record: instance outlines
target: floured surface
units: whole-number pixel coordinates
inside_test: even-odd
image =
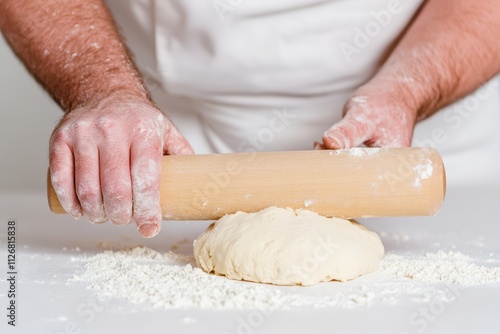
[[[329,282],[310,287],[279,287],[232,281],[233,287],[219,286],[231,302],[218,309],[219,292],[209,287],[229,280],[211,275],[203,288],[180,284],[179,279],[167,289],[167,279],[160,275],[156,287],[165,292],[155,300],[140,287],[149,286],[143,276],[159,264],[161,272],[170,272],[169,251],[181,255],[179,265],[184,266],[192,259],[192,242],[211,222],[165,222],[159,235],[151,239],[144,239],[139,236],[134,225],[120,227],[107,224],[95,226],[83,221],[76,222],[69,216],[51,214],[47,208],[45,194],[10,194],[0,197],[0,215],[3,221],[14,218],[18,219],[19,309],[19,328],[5,333],[119,333],[155,332],[166,327],[173,333],[212,333],[216,334],[253,333],[332,333],[332,324],[353,333],[470,333],[470,328],[480,328],[481,333],[497,333],[500,326],[500,289],[497,283],[482,282],[473,273],[479,269],[466,263],[489,267],[500,267],[500,222],[498,216],[500,189],[449,189],[443,209],[436,217],[393,218],[389,219],[369,218],[361,222],[379,235],[386,249],[386,255],[380,264],[386,273],[377,272],[345,283]],[[114,276],[99,274],[85,267],[99,258],[106,263],[103,252],[129,249],[141,244],[155,252],[140,255],[144,260],[119,262],[113,268]],[[455,260],[441,267],[446,274],[460,269],[480,285],[470,283],[450,284],[440,281],[438,276],[427,275],[425,268],[436,263],[436,256]],[[109,286],[115,280],[127,281],[126,271],[117,268],[136,267],[135,292],[131,296],[117,297]],[[6,281],[3,275],[0,279],[0,302],[6,302]],[[243,290],[244,294],[252,293],[255,300],[239,299],[231,294]],[[209,302],[200,307],[195,295],[202,290]],[[405,278],[416,263],[419,269],[413,280]],[[6,258],[3,245],[0,249],[0,257]],[[187,269],[188,277],[199,275]],[[175,303],[169,306],[168,298],[175,298]],[[272,289],[264,292],[255,286]],[[401,269],[394,275],[394,265]],[[445,275],[445,281],[456,278]],[[187,292],[179,299],[181,291]]]
[[[72,260],[84,262],[84,270],[69,280],[69,283],[81,281],[85,282],[87,287],[98,292],[100,298],[120,298],[134,304],[164,308],[241,309],[289,309],[299,307],[311,307],[315,308],[330,307],[352,308],[377,304],[396,304],[409,298],[416,302],[424,302],[432,298],[446,303],[456,298],[455,291],[472,286],[487,286],[500,289],[500,259],[491,258],[488,266],[479,265],[477,260],[459,252],[449,251],[441,251],[419,255],[408,254],[404,255],[387,254],[376,272],[349,282],[333,282],[323,283],[322,290],[330,292],[320,296],[305,290],[229,280],[223,277],[208,274],[193,266],[195,258],[188,256],[180,256],[172,252],[162,254],[151,249],[141,246],[132,248],[106,251],[90,257],[79,257]]]

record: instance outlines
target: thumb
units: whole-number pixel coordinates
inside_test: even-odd
[[[334,125],[323,134],[323,145],[328,149],[345,149],[358,146],[370,139],[373,131],[371,126],[368,125],[365,119],[361,119],[358,117],[353,117],[346,113],[346,116],[340,121]]]
[[[174,155],[194,154],[194,150],[186,139],[174,125],[170,124],[165,136],[164,141],[164,154]]]

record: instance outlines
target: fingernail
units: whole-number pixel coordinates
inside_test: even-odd
[[[103,215],[105,216],[89,217],[88,216],[88,221],[93,224],[100,224],[104,223],[109,220],[108,219],[107,216]]]
[[[159,226],[156,224],[144,224],[140,226],[139,229],[140,234],[144,237],[149,238],[153,237],[159,233]]]
[[[348,141],[347,138],[343,137],[344,136],[339,136],[331,132],[325,132],[324,134],[324,138],[329,142],[328,145],[325,141],[325,145],[327,148],[336,149],[349,148],[350,146]]]
[[[74,211],[71,213],[72,217],[76,220],[75,221],[82,217],[82,215],[83,215],[81,211]]]

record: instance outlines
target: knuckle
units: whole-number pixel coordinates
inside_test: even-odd
[[[139,194],[135,194],[134,199],[134,217],[138,218],[142,218],[144,217],[161,215],[161,209],[159,201],[160,200],[159,191],[152,191],[148,192],[144,192]]]
[[[154,122],[149,118],[136,118],[132,120],[132,126],[133,130],[138,130],[138,131],[150,128],[154,125]]]
[[[61,146],[59,145],[50,145],[49,152],[49,166],[52,172],[58,171],[62,169],[63,167],[64,151],[63,151]]]
[[[151,193],[154,189],[156,185],[156,183],[154,179],[150,178],[136,178],[134,181],[136,191],[143,193]]]
[[[90,222],[94,224],[100,224],[105,222],[109,220],[105,213],[104,208],[104,207],[100,201],[91,201],[89,202],[81,202],[81,206],[89,221]]]
[[[132,133],[138,138],[147,138],[149,139],[153,137],[161,137],[162,131],[162,122],[158,122],[153,119],[149,118],[144,118],[140,119],[135,119],[131,121]]]
[[[130,223],[130,221],[132,214],[132,196],[131,191],[130,184],[128,184],[117,182],[110,182],[104,186],[104,194],[105,208],[107,216],[111,219],[112,223],[118,225],[122,225]]]
[[[97,163],[94,159],[95,159],[93,153],[97,150],[95,146],[87,141],[83,140],[79,140],[75,142],[73,153],[75,157],[79,162],[82,169],[87,169],[92,168],[93,165]]]
[[[132,212],[129,206],[123,205],[120,205],[112,207],[106,206],[106,214],[114,225],[126,225],[130,223],[131,222]]]
[[[68,182],[61,172],[60,172],[57,167],[54,163],[52,167],[51,165],[51,181],[53,186],[56,191],[56,193],[63,189],[66,184],[67,186]]]
[[[130,223],[130,221],[132,214],[131,205],[128,205],[124,203],[117,203],[119,204],[110,205],[106,205],[105,208],[106,214],[112,222],[113,224],[120,225],[124,225]]]
[[[77,190],[77,194],[83,205],[83,203],[94,203],[98,201],[101,195],[98,187],[83,183],[79,185]]]
[[[72,125],[67,129],[71,134],[71,132],[75,134],[77,136],[81,136],[89,133],[90,124],[87,121],[83,120],[79,120],[72,123]]]
[[[159,192],[159,188],[161,168],[161,161],[156,161],[152,159],[148,158],[144,158],[135,163],[132,169],[132,179],[134,191],[141,193],[145,197],[156,196]]]
[[[117,200],[125,200],[130,199],[130,186],[127,185],[119,182],[109,182],[105,184],[104,189],[104,193],[105,193],[107,197],[115,198]]]
[[[50,141],[50,145],[53,147],[58,145],[62,143],[68,142],[70,137],[68,127],[64,126],[62,127],[57,129],[52,133]]]
[[[118,127],[115,120],[109,117],[102,117],[98,120],[97,125],[97,127],[100,132],[105,136],[109,136],[110,135],[116,131]]]
[[[159,178],[157,175],[149,173],[151,174],[134,177],[133,179],[134,191],[140,193],[144,197],[155,197],[157,192],[159,193]]]

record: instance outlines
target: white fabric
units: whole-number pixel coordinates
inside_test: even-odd
[[[171,117],[199,153],[251,150],[261,151],[311,149],[314,140],[320,140],[324,131],[341,118],[342,108],[349,95],[376,72],[384,55],[411,20],[421,4],[422,0],[272,0],[219,0],[211,1],[189,0],[107,0],[158,103]],[[445,161],[449,184],[500,182],[496,172],[500,165],[500,86],[498,81],[489,84],[490,90],[476,99],[473,95],[417,126],[414,144],[431,144],[439,149]],[[357,52],[346,56],[346,45],[357,47]],[[464,107],[469,116],[459,112],[460,103],[468,105]],[[384,18],[381,13],[390,13],[395,7],[400,10]],[[365,31],[365,40],[361,39],[359,31]]]

